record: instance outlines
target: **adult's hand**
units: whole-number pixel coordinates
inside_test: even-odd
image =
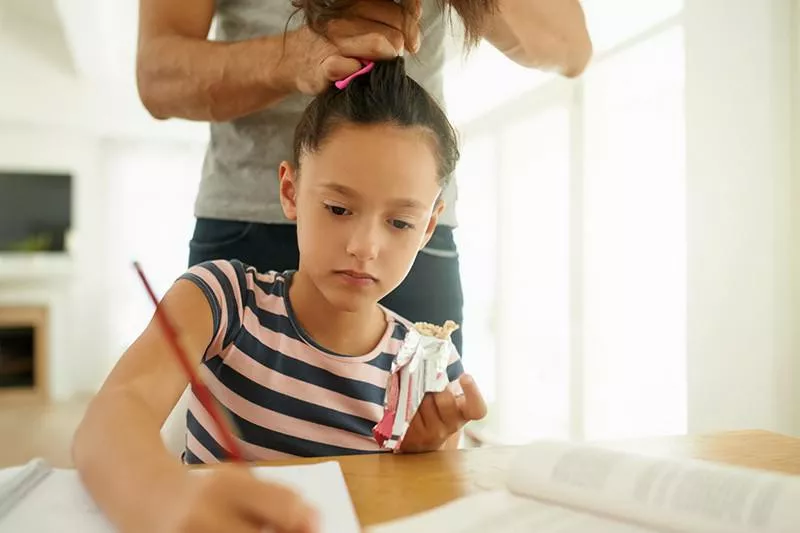
[[[285,67],[294,69],[295,89],[305,94],[314,95],[324,90],[333,81],[347,77],[361,68],[360,60],[381,60],[390,59],[402,54],[405,49],[415,53],[420,47],[420,27],[421,9],[419,0],[412,0],[408,6],[404,7],[389,0],[362,0],[353,3],[345,10],[340,11],[338,17],[331,19],[311,16],[318,0],[306,0],[304,8],[311,24],[287,35],[287,60]]]

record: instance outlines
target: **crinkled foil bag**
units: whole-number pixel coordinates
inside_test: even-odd
[[[449,335],[445,339],[425,334],[414,328],[410,328],[393,363],[384,401],[384,415],[380,422],[373,428],[373,435],[380,446],[397,452],[414,416],[426,393],[444,391],[448,385],[447,367],[451,355],[455,349]]]

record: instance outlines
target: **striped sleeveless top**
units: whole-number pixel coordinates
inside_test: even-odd
[[[247,461],[265,461],[297,456],[306,457],[373,453],[382,451],[372,435],[372,428],[383,416],[383,400],[392,362],[411,323],[385,308],[386,330],[378,345],[369,353],[361,356],[347,356],[334,353],[317,344],[295,320],[287,293],[293,271],[261,273],[234,260],[208,262],[193,267],[180,278],[192,282],[203,291],[213,312],[214,335],[202,359],[200,375],[234,423],[240,435],[240,445]],[[194,395],[190,395],[184,461],[191,464],[219,462],[227,456],[211,418]],[[448,366],[448,377],[452,382],[464,372],[455,349]]]

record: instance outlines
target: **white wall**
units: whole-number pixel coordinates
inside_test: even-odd
[[[52,398],[59,400],[81,393],[94,392],[123,351],[148,321],[152,309],[131,267],[132,259],[142,260],[157,291],[162,294],[185,268],[192,225],[192,208],[202,160],[202,145],[196,142],[152,141],[101,138],[55,129],[11,127],[0,122],[0,169],[71,173],[73,177],[73,223],[67,268],[61,260],[55,264],[40,257],[30,259],[29,265],[46,274],[52,265],[55,272],[69,272],[65,278],[54,276],[48,284],[31,277],[22,282],[4,277],[7,272],[10,256],[0,255],[0,303],[52,304],[49,373]]]
[[[207,134],[205,125],[176,121],[158,122],[150,118],[139,103],[132,77],[127,85],[82,79],[40,47],[28,46],[37,40],[33,37],[25,41],[14,38],[14,33],[0,32],[0,150],[0,170],[65,171],[73,175],[73,227],[69,279],[63,283],[44,284],[5,278],[0,267],[0,302],[47,301],[54,303],[50,348],[51,359],[49,367],[51,396],[58,401],[76,394],[96,390],[123,348],[114,326],[125,321],[129,306],[120,299],[118,262],[109,259],[113,251],[126,252],[115,233],[120,227],[133,228],[138,220],[120,220],[120,205],[126,205],[125,186],[113,181],[120,179],[108,169],[114,168],[113,159],[123,152],[129,159],[142,150],[170,151],[175,147],[202,145]],[[152,183],[154,176],[145,176],[142,181]],[[8,258],[0,257],[0,266],[8,263]],[[185,195],[191,199],[196,191],[188,190]],[[187,223],[192,221],[188,210]]]
[[[689,430],[694,432],[751,427],[798,433],[800,426],[795,406],[800,402],[800,377],[797,373],[797,347],[790,331],[798,323],[789,288],[798,271],[790,269],[791,249],[797,250],[798,239],[791,240],[790,214],[792,182],[791,123],[791,0],[686,0],[686,60],[688,228],[688,398]]]
[[[135,69],[132,62],[125,68],[119,67],[128,74],[122,78],[90,79],[78,76],[69,62],[53,52],[53,36],[34,26],[10,27],[10,22],[0,20],[0,99],[0,120],[6,129],[11,126],[58,128],[64,131],[97,137],[111,137],[202,141],[205,137],[205,127],[184,121],[172,121],[160,122],[153,120],[143,108],[138,98],[134,75]]]
[[[98,378],[100,355],[106,347],[105,339],[107,310],[103,294],[106,289],[106,278],[102,258],[106,234],[105,190],[107,186],[98,172],[97,144],[93,139],[72,133],[20,127],[8,128],[0,124],[0,168],[16,170],[67,172],[72,173],[74,195],[71,276],[62,283],[38,287],[41,292],[60,293],[51,323],[58,329],[51,334],[50,351],[50,383],[52,396],[57,399],[65,398],[80,390],[92,390]],[[5,299],[20,298],[23,287],[17,283],[12,291],[2,290]]]

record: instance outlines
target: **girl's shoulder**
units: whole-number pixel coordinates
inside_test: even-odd
[[[228,291],[244,290],[258,286],[265,288],[271,288],[275,286],[285,284],[289,273],[272,270],[261,272],[255,267],[244,263],[236,259],[228,260],[210,260],[190,267],[185,276],[198,275],[203,276],[212,275],[225,286]]]
[[[284,297],[291,272],[284,273],[275,271],[259,272],[255,267],[245,264],[238,260],[214,260],[201,263],[191,267],[181,278],[194,283],[206,294],[213,311],[221,313],[235,313],[240,321],[244,318],[244,312],[247,307],[259,315],[265,310],[283,314]]]

